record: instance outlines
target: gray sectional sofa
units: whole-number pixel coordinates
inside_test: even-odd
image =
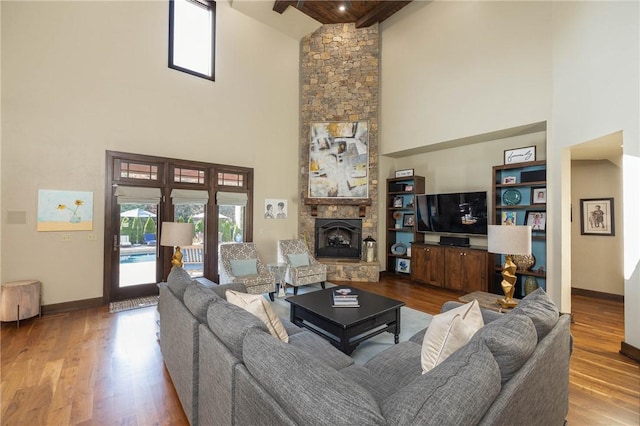
[[[191,425],[471,425],[476,424],[499,425],[562,425],[568,410],[568,383],[571,340],[568,315],[561,315],[542,290],[536,291],[523,300],[518,308],[506,315],[483,310],[484,325],[467,344],[426,374],[421,374],[421,350],[424,331],[380,353],[361,366],[323,339],[282,319],[289,336],[289,342],[285,343],[270,335],[266,327],[258,318],[225,300],[225,289],[243,290],[240,284],[207,287],[190,279],[184,270],[173,268],[166,286],[161,286],[159,303],[160,325],[160,344],[165,363]],[[443,311],[459,306],[455,301],[443,305]]]

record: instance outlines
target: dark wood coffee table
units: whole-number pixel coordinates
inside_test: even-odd
[[[332,295],[334,290],[342,288],[351,288],[347,286],[339,286],[290,297],[286,299],[291,305],[290,321],[311,331],[323,337],[347,355],[351,354],[358,345],[365,340],[386,331],[394,334],[394,343],[398,343],[401,329],[400,316],[400,309],[406,303],[357,289],[352,289],[358,296],[360,307],[355,308],[349,307],[333,308],[332,303]]]

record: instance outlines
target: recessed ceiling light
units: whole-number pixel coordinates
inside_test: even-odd
[[[344,11],[346,10],[346,6],[344,5],[340,5],[339,8],[340,11]]]

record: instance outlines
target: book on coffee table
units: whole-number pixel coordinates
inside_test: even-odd
[[[358,295],[350,289],[340,289],[333,291],[333,307],[359,307]]]

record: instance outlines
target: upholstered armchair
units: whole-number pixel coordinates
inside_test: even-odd
[[[320,263],[310,254],[307,246],[304,240],[300,239],[292,240],[278,240],[278,262],[287,264],[284,280],[286,284],[293,286],[295,295],[298,291],[298,287],[319,282],[322,288],[325,288],[326,274],[327,269],[325,265]]]
[[[229,243],[220,245],[219,250],[220,259],[219,266],[220,284],[237,283],[243,283],[250,294],[260,294],[269,293],[269,297],[273,301],[276,288],[275,277],[274,273],[270,271],[258,254],[254,243]]]

